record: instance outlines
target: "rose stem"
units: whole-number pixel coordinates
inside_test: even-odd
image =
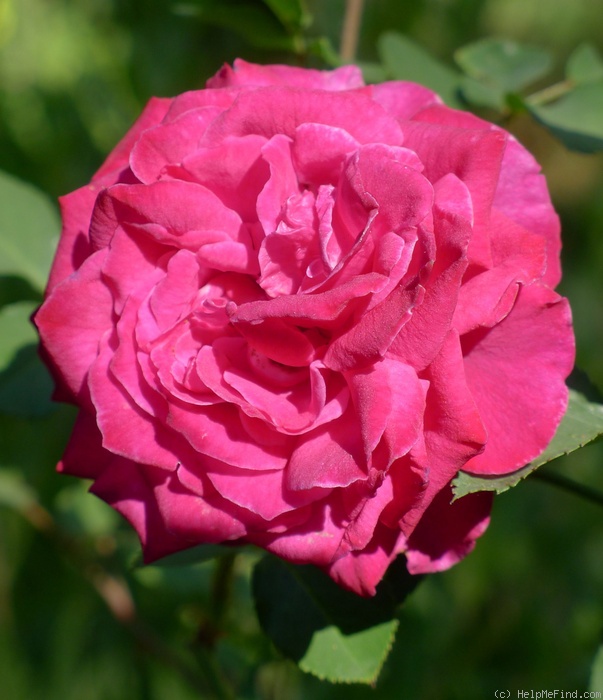
[[[25,503],[15,509],[34,529],[52,542],[56,547],[59,553],[67,559],[93,587],[106,605],[115,620],[131,634],[142,649],[155,657],[178,673],[202,697],[207,697],[208,685],[211,690],[211,697],[217,700],[230,700],[231,694],[217,691],[215,681],[215,669],[209,668],[207,664],[203,665],[207,678],[200,676],[182,659],[147,625],[137,615],[135,605],[130,591],[125,580],[108,572],[98,560],[94,561],[75,538],[62,531],[49,511],[30,497]]]
[[[344,63],[353,61],[355,56],[358,43],[364,0],[346,0],[346,7],[341,37],[340,48],[340,58]]]
[[[224,700],[235,700],[232,691],[225,681],[222,674],[211,653],[219,636],[230,598],[236,552],[229,552],[217,558],[211,587],[210,608],[208,618],[200,624],[196,638],[192,645],[192,651],[203,669],[207,677],[211,679],[212,687],[217,696]]]
[[[556,473],[537,470],[530,475],[532,477],[555,486],[561,489],[574,494],[599,505],[603,505],[603,493],[594,490],[589,487],[574,481],[566,477]]]

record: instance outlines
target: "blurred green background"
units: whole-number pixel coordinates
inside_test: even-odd
[[[534,478],[496,498],[492,524],[472,555],[451,571],[425,579],[402,609],[397,640],[376,688],[329,685],[298,671],[292,663],[281,659],[260,632],[249,595],[249,574],[256,552],[189,567],[136,567],[137,540],[110,509],[86,493],[86,485],[53,472],[70,430],[71,413],[65,406],[17,416],[0,408],[0,697],[10,700],[177,700],[213,696],[200,677],[215,662],[202,653],[199,639],[212,640],[221,673],[239,698],[299,700],[306,698],[490,698],[496,690],[547,690],[585,691],[603,631],[603,508]],[[252,61],[321,65],[321,57],[339,48],[345,4],[342,0],[306,1],[313,23],[302,33],[262,1],[0,0],[0,168],[40,188],[52,198],[85,184],[152,95],[167,96],[198,87],[223,64],[239,56]],[[547,84],[561,78],[565,59],[584,39],[603,49],[603,4],[598,0],[367,0],[356,58],[376,62],[378,36],[392,29],[411,37],[448,65],[456,48],[482,37],[497,36],[529,42],[553,51],[556,63]],[[603,387],[603,156],[571,153],[524,113],[504,124],[540,159],[564,226],[564,279],[560,290],[573,304],[578,344],[578,364]],[[602,448],[597,444],[555,462],[549,469],[603,491]],[[37,293],[19,280],[6,280],[0,287],[0,306],[17,299],[36,301]],[[221,589],[222,574],[234,566],[233,590]],[[49,392],[48,380],[41,379],[42,405]]]

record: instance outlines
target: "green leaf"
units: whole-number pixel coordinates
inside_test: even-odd
[[[595,440],[603,435],[603,404],[592,402],[582,392],[575,389],[570,389],[568,409],[554,437],[544,452],[537,458],[521,469],[510,474],[499,476],[478,476],[461,471],[452,484],[455,500],[467,494],[482,491],[493,491],[501,493],[516,485],[539,467],[561,456],[576,450]]]
[[[590,692],[596,692],[603,693],[603,645],[601,645],[596,653],[591,671],[591,675],[590,679],[589,688]]]
[[[386,32],[379,37],[378,44],[378,51],[385,69],[389,77],[393,79],[417,82],[433,90],[440,95],[447,104],[457,107],[461,106],[458,97],[458,90],[462,76],[452,69],[432,56],[418,45],[406,37],[395,32]]]
[[[603,150],[603,80],[581,84],[567,94],[551,104],[541,105],[532,103],[526,99],[526,106],[535,119],[547,128],[570,149],[587,153]]]
[[[253,575],[253,592],[261,626],[280,651],[298,663],[301,669],[322,679],[334,682],[357,683],[374,683],[393,644],[398,624],[395,614],[397,607],[418,583],[421,577],[411,577],[406,571],[404,559],[400,558],[393,563],[373,598],[363,598],[339,587],[324,573],[312,566],[293,566],[268,555],[256,565]]]
[[[37,349],[38,339],[30,317],[37,305],[30,302],[20,302],[3,307],[0,311],[0,412],[11,415],[28,417],[43,416],[55,409],[55,405],[51,402],[53,383],[38,355]]]
[[[30,319],[31,315],[36,307],[35,303],[26,301],[16,303],[3,307],[0,311],[0,372],[4,372],[13,360],[19,349],[26,344],[37,343],[37,333]]]
[[[357,61],[356,64],[361,69],[365,83],[370,84],[374,84],[386,81],[388,77],[384,68],[380,63],[372,62],[363,62]]]
[[[570,56],[566,65],[566,78],[577,84],[583,84],[603,80],[603,60],[597,50],[591,45],[586,43],[579,46]]]
[[[295,51],[296,47],[296,39],[288,34],[275,15],[267,7],[244,2],[226,3],[221,0],[204,0],[199,3],[180,3],[175,8],[176,13],[195,17],[207,24],[220,27],[238,34],[252,46],[263,49]]]
[[[311,19],[302,0],[263,0],[266,5],[270,8],[284,26],[297,30],[304,28],[310,23]]]
[[[465,77],[460,84],[460,91],[464,99],[471,105],[481,107],[487,107],[498,111],[502,111],[506,104],[506,95],[505,91],[499,88],[487,85],[472,78]]]
[[[58,238],[60,225],[57,213],[50,201],[44,194],[31,186],[5,173],[0,172],[0,276],[24,277],[36,290],[43,291],[45,287],[49,269]]]
[[[461,69],[470,77],[487,85],[501,89],[505,93],[519,90],[543,76],[550,70],[552,62],[550,53],[539,48],[510,41],[493,38],[487,38],[462,47],[455,52],[454,57]]]

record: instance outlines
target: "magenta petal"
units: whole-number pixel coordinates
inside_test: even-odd
[[[103,436],[103,447],[111,452],[140,463],[147,464],[168,469],[175,469],[179,461],[191,452],[190,447],[176,434],[164,425],[163,415],[155,416],[146,412],[120,387],[107,369],[112,353],[108,341],[104,339],[98,359],[92,366],[89,376],[89,385],[91,397],[96,409],[98,424]],[[162,408],[165,414],[165,406],[162,406],[161,398],[156,396],[157,412]]]
[[[552,288],[557,285],[561,277],[560,256],[561,243],[559,219],[552,206],[544,177],[540,171],[540,167],[532,156],[511,136],[508,140],[502,164],[501,172],[493,204],[508,217],[523,227],[544,237],[547,245],[547,266],[543,282]]]
[[[146,185],[116,185],[108,189],[99,200],[91,228],[92,240],[101,240],[121,223],[135,225],[161,243],[195,251],[203,244],[229,239],[238,240],[241,227],[240,216],[223,205],[216,195],[203,186],[188,182],[161,181]]]
[[[269,166],[270,170],[270,177],[259,196],[257,202],[257,211],[259,220],[263,227],[266,236],[276,231],[283,205],[288,198],[296,194],[300,194],[300,187],[293,167],[291,150],[292,140],[278,133],[270,139],[262,148],[262,156]]]
[[[365,275],[359,276],[328,291],[314,294],[301,294],[289,296],[282,296],[269,300],[254,301],[237,306],[234,304],[227,307],[231,323],[237,324],[244,322],[256,324],[268,319],[294,319],[298,326],[319,327],[324,324],[329,326],[355,307],[355,302],[382,289],[387,283],[387,279],[382,275],[369,272]]]
[[[241,424],[237,408],[233,406],[219,405],[204,407],[187,406],[179,402],[173,401],[169,408],[167,424],[179,433],[200,453],[235,466],[248,469],[271,470],[283,469],[287,463],[290,440],[287,436],[281,436],[279,441],[268,445],[254,442]]]
[[[294,490],[306,490],[314,487],[329,488],[344,487],[367,477],[367,469],[363,446],[357,418],[349,411],[340,418],[318,428],[307,435],[302,436],[289,461],[286,482],[287,488]]]
[[[515,306],[505,319],[491,329],[477,330],[463,337],[467,382],[473,394],[489,437],[483,453],[474,457],[464,468],[472,473],[483,474],[503,474],[520,468],[539,455],[549,443],[566,409],[568,394],[565,381],[574,364],[574,340],[571,328],[571,315],[567,301],[547,288],[537,285],[521,287]]]
[[[81,410],[77,416],[69,442],[57,467],[58,471],[67,474],[84,478],[96,479],[115,457],[102,447],[102,436],[97,425],[95,416],[87,411]]]
[[[100,271],[107,254],[105,249],[88,258],[77,272],[56,287],[37,312],[34,320],[41,336],[43,346],[54,368],[73,396],[80,395],[90,367],[95,360],[99,350],[99,344],[104,333],[112,327],[112,313],[113,302],[110,292],[100,279]]]
[[[229,208],[238,212],[244,221],[253,221],[256,217],[256,204],[258,196],[265,184],[268,177],[268,165],[261,155],[261,148],[266,142],[266,138],[252,134],[247,136],[228,138],[210,148],[199,148],[182,160],[182,167],[188,176],[180,179],[192,179],[196,182],[209,188]]]
[[[492,210],[492,246],[493,268],[480,273],[465,282],[460,290],[458,302],[452,323],[461,335],[480,326],[490,327],[501,321],[510,312],[518,293],[520,284],[529,284],[541,278],[546,268],[546,242],[542,236],[527,231],[497,210]]]
[[[276,85],[286,85],[313,89],[320,88],[324,90],[344,90],[362,87],[364,83],[360,69],[355,66],[343,66],[334,70],[324,71],[281,65],[263,66],[249,63],[241,59],[235,59],[232,69],[228,64],[224,65],[216,75],[206,82],[208,88],[219,88],[235,86],[242,87]]]
[[[113,457],[111,463],[106,467],[90,489],[92,493],[103,499],[129,521],[137,532],[143,547],[145,562],[149,563],[154,560],[188,547],[192,544],[168,532],[154,493],[155,482],[161,482],[169,478],[168,474],[159,470],[155,474],[151,468],[117,457]]]
[[[177,471],[156,483],[153,496],[157,503],[160,515],[167,531],[187,546],[193,546],[199,543],[216,543],[237,540],[245,536],[247,529],[244,523],[233,514],[234,508],[227,503],[207,484],[201,493],[198,483],[194,493],[181,483]]]
[[[296,492],[285,489],[283,471],[262,471],[240,470],[233,468],[228,471],[216,471],[209,470],[207,476],[218,492],[227,500],[257,515],[267,521],[271,521],[285,513],[302,508],[311,503],[326,496],[328,492],[321,488],[300,492]],[[189,477],[180,469],[179,474],[180,480],[186,484]]]
[[[291,562],[301,564],[311,563],[323,567],[328,567],[331,563],[340,543],[342,535],[340,519],[330,504],[326,502],[316,504],[304,523],[276,535],[268,533],[253,532],[246,538],[251,542],[258,545]]]
[[[348,373],[346,376],[351,389],[352,399],[359,417],[366,458],[368,463],[382,438],[387,443],[388,461],[386,467],[409,451],[416,442],[423,427],[422,419],[425,403],[425,389],[412,368],[397,361],[386,358],[368,370]]]
[[[422,282],[425,286],[425,296],[412,312],[412,316],[393,341],[391,345],[391,352],[418,370],[424,369],[433,359],[438,352],[450,328],[460,292],[462,279],[467,267],[467,251],[471,234],[472,206],[468,189],[459,179],[449,174],[436,184],[434,209],[435,259],[428,278]]]
[[[153,290],[149,301],[152,312],[157,322],[158,330],[162,332],[169,329],[190,313],[195,299],[198,293],[200,272],[198,263],[193,253],[185,250],[179,250],[168,262],[166,275],[156,286]]]
[[[455,564],[473,550],[476,541],[485,531],[489,524],[493,493],[483,492],[468,495],[452,503],[452,493],[450,488],[444,488],[436,497],[422,517],[418,525],[408,540],[406,555],[408,571],[412,574],[424,574],[446,570]]]
[[[357,150],[360,144],[348,133],[343,129],[333,126],[311,123],[304,123],[297,127],[293,147],[293,155],[295,166],[300,182],[309,183],[336,184],[347,155]]]
[[[388,113],[403,121],[411,119],[420,111],[430,106],[442,104],[441,98],[431,90],[415,83],[400,81],[390,81],[371,86],[372,95],[373,99],[384,107]]]
[[[470,458],[482,451],[488,437],[464,372],[463,359],[458,335],[453,331],[449,332],[438,355],[427,369],[424,376],[429,382],[424,420],[424,444],[417,443],[411,453],[411,458],[425,476],[426,487],[419,500],[402,517],[400,524],[405,534],[409,534],[437,493],[443,489],[466,464]]]
[[[423,166],[416,154],[405,148],[390,146],[381,143],[362,146],[351,159],[346,170],[346,177],[367,209],[376,209],[378,213],[376,221],[384,230],[402,233],[417,226],[427,217],[431,210],[434,196],[432,184],[421,174]]]
[[[378,526],[372,543],[361,551],[354,551],[336,559],[328,568],[329,575],[340,585],[364,597],[374,596],[376,592],[376,587],[383,577],[389,565],[403,549],[405,541],[398,531],[387,528],[383,526]]]
[[[294,138],[297,127],[305,123],[315,123],[342,128],[361,143],[383,143],[393,145],[401,145],[403,139],[401,130],[396,120],[362,91],[344,92],[328,92],[317,90],[307,90],[291,87],[267,87],[241,92],[232,106],[214,121],[201,145],[208,146],[219,143],[228,136],[241,136],[256,134],[271,138],[278,134]],[[362,119],[357,118],[362,113]]]
[[[447,175],[453,174],[466,185],[471,195],[474,214],[474,230],[469,248],[469,261],[483,267],[491,267],[491,260],[488,224],[492,205],[499,179],[507,138],[502,132],[483,129],[464,129],[432,123],[410,122],[404,125],[405,146],[417,153],[425,167],[425,174],[431,182],[436,182]],[[427,119],[427,114],[433,114],[435,120],[444,108],[433,108],[420,114],[421,119]]]
[[[382,302],[365,313],[359,322],[332,342],[324,358],[325,365],[333,370],[340,371],[363,367],[381,360],[392,344],[403,326],[411,317],[414,306],[420,302],[423,290],[419,287],[409,290],[400,286]]]
[[[52,291],[54,287],[76,271],[93,252],[90,245],[88,229],[95,201],[102,187],[98,185],[91,184],[59,198],[63,225],[58,246],[50,273],[46,291],[46,296]]]
[[[223,111],[216,107],[207,107],[186,112],[169,122],[160,124],[143,132],[133,148],[130,157],[130,165],[133,172],[140,181],[149,184],[159,179],[164,172],[166,166],[172,164],[179,164],[189,154],[196,149],[200,140],[210,123]]]

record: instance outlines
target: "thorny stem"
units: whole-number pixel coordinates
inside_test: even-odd
[[[231,700],[233,696],[229,689],[225,688],[222,680],[216,681],[217,673],[213,660],[206,655],[201,665],[205,676],[200,676],[197,672],[167,645],[157,633],[138,617],[134,601],[125,579],[108,572],[98,560],[91,560],[89,555],[75,539],[61,530],[49,511],[35,501],[30,501],[17,510],[33,528],[53,542],[61,554],[65,555],[96,591],[118,623],[124,627],[144,650],[178,673],[201,697],[219,700]]]
[[[552,472],[538,470],[532,473],[531,477],[555,486],[563,490],[576,495],[598,505],[603,505],[603,493],[592,489],[589,487],[574,481],[562,475]]]
[[[346,8],[341,35],[340,50],[340,54],[341,60],[345,63],[353,61],[355,56],[359,37],[362,13],[363,12],[364,0],[346,0]]]

